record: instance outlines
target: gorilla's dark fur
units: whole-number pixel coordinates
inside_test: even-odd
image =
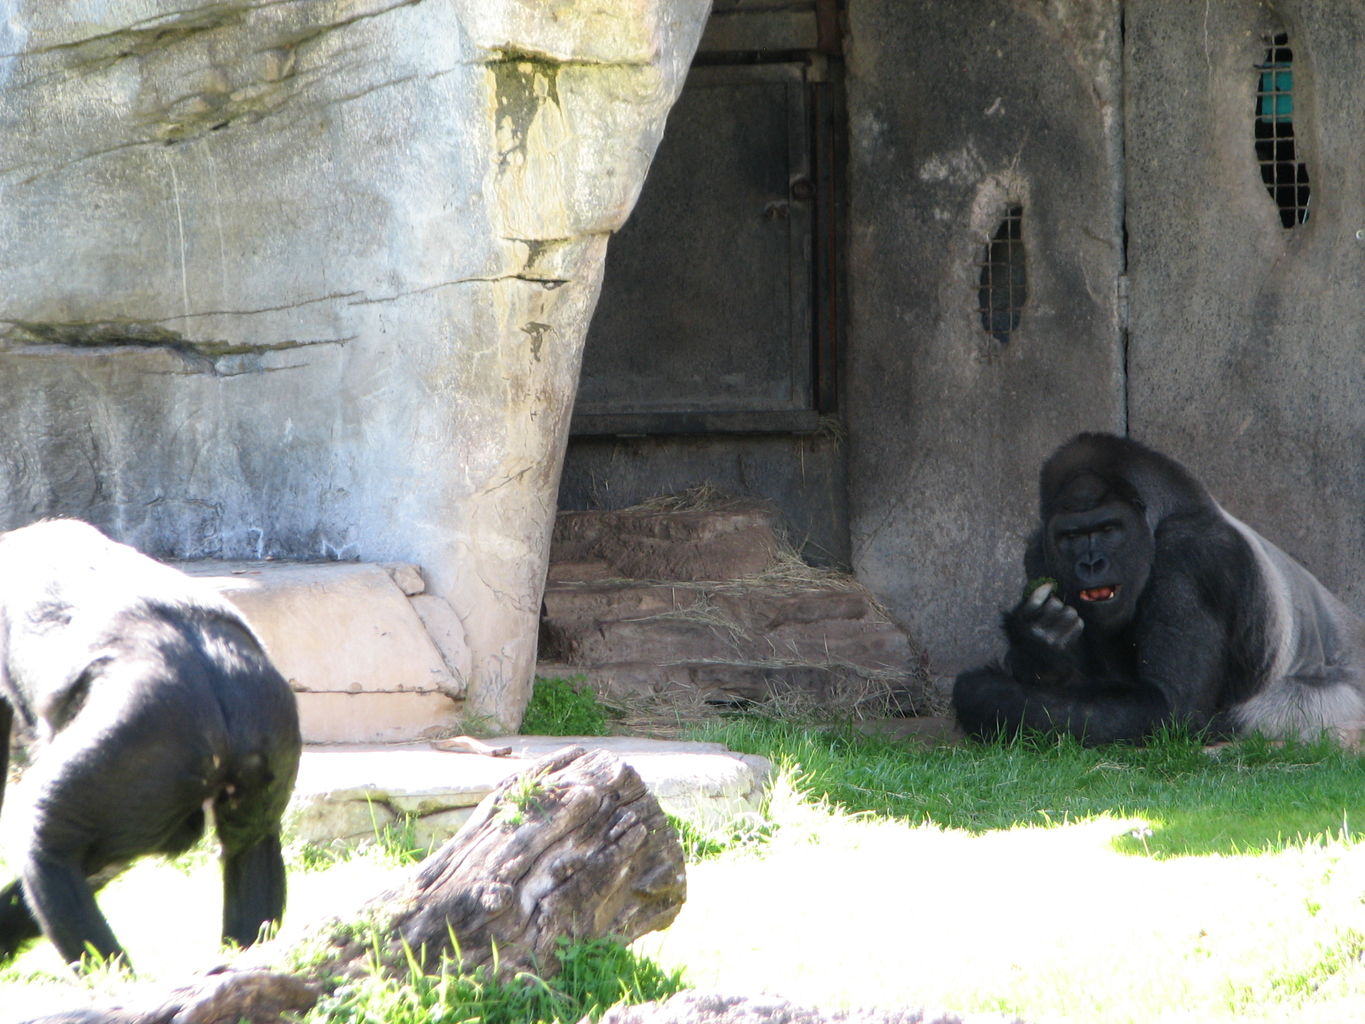
[[[0,765],[1,798],[12,721],[33,738],[36,755],[4,809],[19,842],[10,859],[20,878],[0,892],[0,962],[12,956],[24,941],[46,934],[69,963],[92,950],[107,958],[122,951],[95,901],[94,890],[141,854],[183,852],[201,836],[210,807],[222,851],[224,938],[245,945],[282,914],[286,890],[279,829],[297,770],[301,741],[294,696],[240,616],[209,589],[76,521],[49,521],[0,536]]]
[[[965,731],[980,737],[1025,730],[1072,734],[1088,743],[1141,740],[1171,723],[1225,737],[1257,731],[1276,736],[1311,736],[1336,726],[1365,721],[1365,624],[1303,567],[1218,505],[1199,482],[1177,462],[1135,442],[1110,435],[1082,434],[1059,449],[1043,466],[1040,481],[1040,525],[1024,556],[1027,576],[1038,581],[1003,621],[1009,648],[1003,664],[966,672],[956,679],[952,704]]]

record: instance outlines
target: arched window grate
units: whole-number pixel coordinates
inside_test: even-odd
[[[1263,64],[1257,65],[1258,77],[1255,112],[1255,150],[1262,177],[1268,192],[1277,205],[1283,227],[1290,228],[1308,221],[1310,192],[1307,166],[1297,160],[1294,131],[1294,84],[1293,55],[1286,33],[1280,32],[1267,38],[1268,46]]]
[[[1022,236],[1023,206],[1017,205],[1010,207],[986,246],[980,267],[978,308],[984,330],[1002,345],[1009,342],[1013,332],[1019,328],[1022,310],[1027,298],[1027,283],[1025,261],[1025,249]]]

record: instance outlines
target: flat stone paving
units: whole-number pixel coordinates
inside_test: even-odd
[[[633,766],[666,812],[708,830],[721,829],[759,810],[769,778],[771,764],[762,757],[731,752],[721,744],[628,737],[547,737],[513,736],[483,740],[490,746],[511,746],[511,756],[501,757],[440,750],[425,742],[378,745],[305,746],[287,825],[294,836],[313,842],[353,842],[367,839],[381,829],[406,819],[411,822],[414,840],[422,846],[438,844],[453,835],[472,814],[474,807],[501,781],[555,750],[572,745],[609,751]]]

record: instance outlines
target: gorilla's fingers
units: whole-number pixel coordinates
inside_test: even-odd
[[[1077,613],[1071,610],[1073,620],[1062,635],[1059,642],[1059,646],[1065,647],[1070,645],[1074,640],[1078,638],[1084,629],[1084,624]]]
[[[1022,614],[1031,615],[1042,609],[1055,589],[1055,583],[1047,582],[1036,588],[1028,597],[1019,610]]]
[[[1036,620],[1030,627],[1031,632],[1037,637],[1051,646],[1061,648],[1066,646],[1076,638],[1084,627],[1077,611],[1054,597],[1047,600]]]

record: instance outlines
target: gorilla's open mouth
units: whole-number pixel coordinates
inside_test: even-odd
[[[1078,595],[1083,602],[1106,602],[1112,600],[1116,597],[1118,590],[1116,585],[1105,586],[1081,590]]]

